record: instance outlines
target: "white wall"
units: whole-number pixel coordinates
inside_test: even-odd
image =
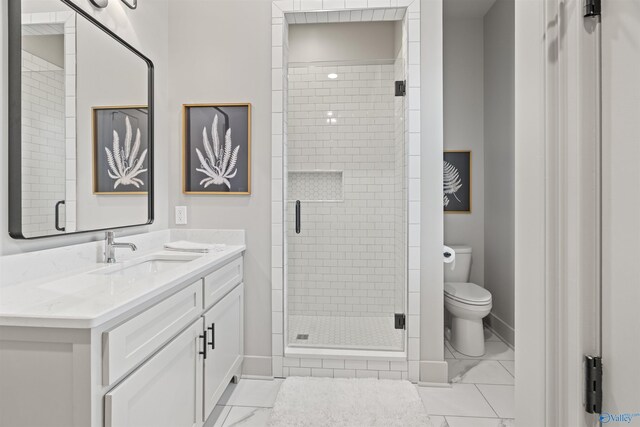
[[[234,0],[194,0],[190,1],[171,1],[169,7],[169,43],[171,84],[169,101],[170,149],[171,162],[168,173],[171,177],[168,187],[170,195],[170,215],[176,205],[188,205],[189,228],[246,229],[248,248],[245,257],[245,355],[245,374],[270,375],[271,369],[271,135],[271,2],[267,0],[238,1]],[[182,194],[181,146],[182,142],[182,103],[252,102],[252,196],[203,196]]]
[[[420,142],[421,152],[421,200],[420,259],[421,267],[420,348],[420,380],[426,382],[443,383],[447,381],[448,366],[444,359],[444,300],[442,254],[444,228],[442,190],[443,174],[443,161],[442,157],[444,133],[443,66],[443,0],[421,0],[420,7],[421,20],[420,35],[420,93],[421,113],[420,120],[421,138]],[[410,78],[412,73],[411,62],[409,68]]]
[[[451,245],[466,244],[472,247],[472,265],[470,281],[483,286],[485,282],[484,267],[485,236],[484,232],[485,210],[485,175],[483,81],[483,17],[457,17],[445,13],[444,28],[444,150],[470,150],[472,154],[472,213],[444,213],[444,239],[446,244]]]
[[[514,345],[515,294],[515,120],[515,49],[514,0],[498,0],[485,16],[484,23],[485,36],[484,41],[484,71],[485,149],[485,286],[492,293],[493,308],[488,320],[491,326],[505,339]]]
[[[166,110],[168,82],[168,33],[166,24],[168,20],[168,0],[155,0],[153,1],[141,1],[137,10],[130,10],[120,2],[112,1],[106,9],[98,11],[92,8],[88,2],[79,0],[78,5],[86,10],[107,26],[150,58],[155,64],[155,101],[156,105],[155,128],[155,142],[156,152],[154,161],[157,169],[155,185],[156,190],[155,203],[156,220],[152,226],[130,229],[121,234],[127,234],[167,228],[167,192],[162,190],[168,187],[169,175],[161,172],[167,169],[168,123]],[[8,235],[8,185],[6,172],[8,165],[8,136],[7,107],[8,75],[7,60],[8,50],[6,28],[8,20],[7,2],[3,1],[0,7],[0,19],[2,30],[0,34],[0,46],[2,57],[2,84],[0,88],[0,120],[2,131],[0,138],[0,199],[0,255],[32,251],[101,239],[103,233],[90,233],[77,236],[59,236],[42,240],[22,241],[11,239]],[[34,7],[50,8],[53,3],[34,0]],[[56,1],[55,4],[58,8],[61,3]]]
[[[289,25],[289,63],[333,61],[349,61],[353,62],[379,60],[391,60],[395,59],[400,44],[397,38],[398,23],[394,21],[380,22],[361,22]]]

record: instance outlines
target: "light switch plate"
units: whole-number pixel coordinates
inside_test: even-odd
[[[176,225],[186,225],[187,223],[187,207],[185,206],[176,206],[175,209],[175,221]]]

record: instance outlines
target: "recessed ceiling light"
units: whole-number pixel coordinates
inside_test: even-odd
[[[335,73],[330,73],[329,75],[328,73],[328,78],[331,79],[337,79],[338,75]]]

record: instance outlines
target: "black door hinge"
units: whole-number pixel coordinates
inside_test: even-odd
[[[597,414],[601,413],[602,403],[602,357],[586,355],[585,358],[585,412],[592,414]]]
[[[404,313],[396,313],[395,316],[395,329],[405,329],[406,323],[406,317]]]
[[[593,17],[600,16],[601,14],[601,0],[585,0],[584,11],[584,17]]]
[[[405,96],[406,94],[406,80],[404,81],[395,81],[395,96]]]

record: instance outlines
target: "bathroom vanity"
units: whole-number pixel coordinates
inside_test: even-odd
[[[81,272],[44,278],[4,289],[0,303],[0,393],[0,426],[59,426],[70,427],[161,426],[174,427],[201,426],[213,410],[229,382],[240,377],[243,358],[243,245],[233,245],[220,252],[197,254],[157,251],[113,265],[97,264]]]

